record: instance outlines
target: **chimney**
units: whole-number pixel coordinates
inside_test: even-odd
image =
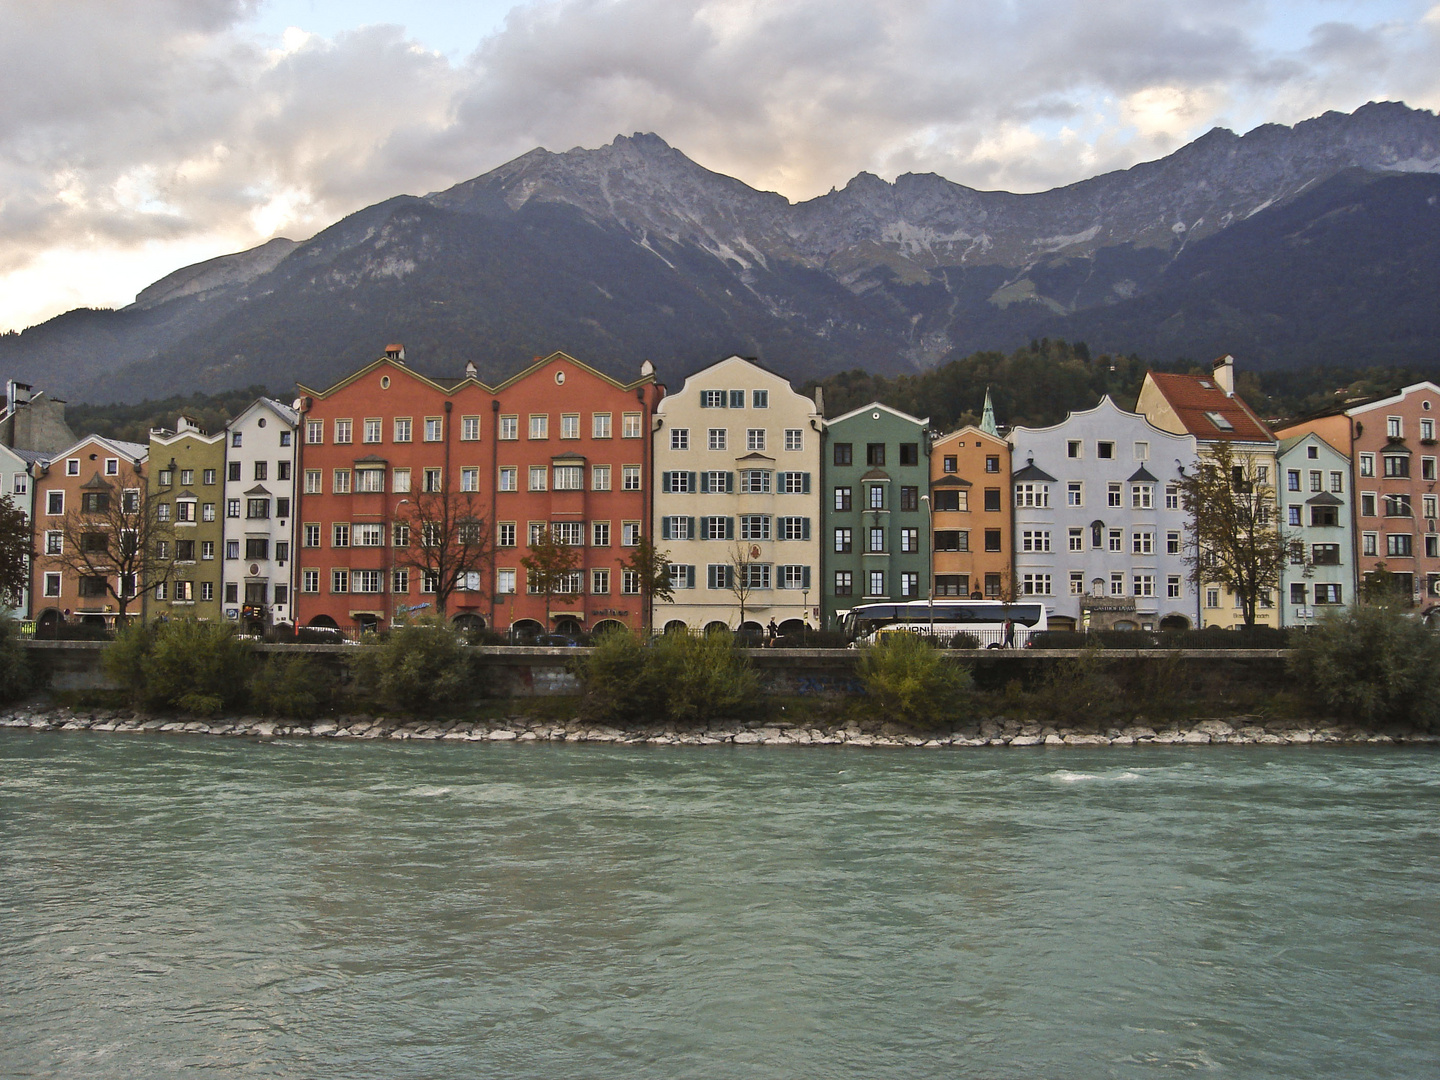
[[[1213,375],[1215,383],[1229,396],[1233,396],[1235,391],[1234,380],[1234,359],[1232,355],[1226,354],[1215,361],[1213,367]]]
[[[385,347],[385,357],[396,362],[405,363],[405,352],[403,344],[398,343],[390,344]]]

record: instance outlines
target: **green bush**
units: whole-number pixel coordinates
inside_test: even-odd
[[[1110,661],[1103,656],[1103,647],[1096,644],[1084,649],[1078,657],[1062,659],[1053,665],[1035,695],[1035,704],[1046,717],[1056,723],[1094,726],[1114,716],[1122,700],[1121,688],[1110,672]]]
[[[22,640],[18,623],[10,616],[0,616],[0,701],[11,701],[28,693],[32,686],[32,675],[26,648]]]
[[[944,653],[923,636],[907,633],[886,634],[881,643],[861,649],[857,672],[868,694],[876,700],[886,718],[915,726],[933,726],[955,719],[973,687],[973,679],[968,670],[945,658]]]
[[[585,690],[580,712],[586,720],[613,724],[665,722],[682,725],[699,725],[713,719],[737,715],[744,707],[753,705],[760,686],[747,658],[727,634],[691,635],[674,633],[664,635],[647,644],[627,631],[617,631],[599,637],[592,653],[574,666]]]
[[[274,655],[259,667],[251,683],[251,698],[253,706],[266,715],[310,721],[332,709],[338,689],[329,670],[312,656],[307,654]]]
[[[133,624],[121,630],[106,649],[102,660],[107,674],[131,695],[136,704],[150,708],[176,708],[207,717],[243,705],[252,661],[250,647],[238,638],[232,625],[185,619],[147,625]]]
[[[357,681],[356,691],[383,709],[395,713],[429,716],[478,696],[480,688],[477,666],[455,630],[436,619],[424,619],[393,629],[384,640],[377,641],[367,636],[365,644],[350,659]]]
[[[1332,715],[1369,725],[1404,723],[1433,728],[1440,719],[1440,691],[1434,680],[1440,668],[1440,640],[1418,620],[1409,618],[1394,608],[1362,603],[1342,613],[1335,613],[1302,636],[1289,661],[1290,671],[1312,702]]]

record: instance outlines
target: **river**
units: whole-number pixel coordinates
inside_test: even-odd
[[[1432,1077],[1440,1066],[1440,758],[1432,749],[1256,747],[954,751],[275,741],[3,731],[0,744],[0,1075],[7,1077],[579,1078],[1036,1077],[1073,1079],[1200,1074],[1239,1077]]]

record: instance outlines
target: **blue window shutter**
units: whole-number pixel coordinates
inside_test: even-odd
[[[802,539],[807,540],[811,539],[811,519],[807,517],[802,519]],[[808,567],[806,572],[808,581]]]
[[[734,517],[726,517],[724,527],[724,539],[729,540],[733,540],[735,535],[734,526]]]
[[[803,587],[806,591],[811,588],[811,567],[807,564],[803,569]],[[807,527],[808,525],[808,518],[807,520]],[[807,536],[808,534],[808,527],[807,529]]]
[[[695,569],[693,565],[686,566],[686,588],[693,589],[695,586]]]
[[[803,478],[802,485],[803,483],[803,493],[808,494],[811,492],[811,475],[808,471],[802,474]]]
[[[693,492],[697,490],[697,474],[694,472],[688,472],[688,490]]]
[[[734,493],[735,488],[734,486],[735,476],[733,472],[727,472],[725,475],[725,493]]]
[[[735,408],[744,408],[744,404],[745,390],[731,390],[729,393],[730,403],[730,407]]]
[[[667,540],[671,538],[671,518],[665,515],[662,519],[662,538]]]
[[[696,518],[692,517],[687,518],[688,524],[688,531],[689,535],[692,539],[697,537],[696,526]]]
[[[662,491],[667,493],[671,491],[671,473],[667,471],[662,473]]]
[[[701,493],[708,493],[710,490],[709,482],[711,473],[701,473],[700,488]]]

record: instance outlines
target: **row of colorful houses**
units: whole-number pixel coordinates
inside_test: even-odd
[[[626,383],[557,352],[492,388],[471,368],[455,379],[419,374],[394,345],[381,357],[328,388],[300,387],[292,405],[262,397],[218,433],[183,418],[142,445],[86,436],[60,452],[17,460],[13,497],[31,496],[36,547],[30,612],[41,624],[66,618],[113,618],[133,595],[133,615],[234,620],[253,632],[278,624],[379,628],[444,601],[447,617],[469,625],[524,632],[595,630],[607,624],[709,627],[826,625],[855,604],[936,597],[1039,598],[1052,609],[1051,625],[1102,628],[1236,626],[1239,601],[1221,585],[1193,580],[1180,483],[1223,443],[1247,464],[1242,482],[1266,492],[1292,545],[1280,587],[1261,599],[1260,622],[1301,626],[1355,599],[1360,582],[1382,568],[1416,604],[1440,597],[1434,421],[1440,390],[1428,382],[1274,431],[1235,393],[1233,359],[1224,356],[1208,376],[1149,373],[1132,413],[1107,398],[1051,427],[1000,429],[987,400],[981,423],[948,433],[878,402],[826,419],[822,395],[806,396],[753,360],[733,356],[692,375],[669,394],[648,362]],[[134,503],[142,496],[155,517],[153,541],[138,535],[162,558],[129,581],[120,566],[77,573],[64,545],[103,544],[103,508]],[[443,513],[484,526],[485,565],[444,577],[414,558],[418,530]],[[534,588],[523,559],[541,535],[576,552],[560,596]],[[672,598],[649,611],[633,553],[645,538],[669,557]],[[63,524],[75,510],[92,514],[93,533]]]

